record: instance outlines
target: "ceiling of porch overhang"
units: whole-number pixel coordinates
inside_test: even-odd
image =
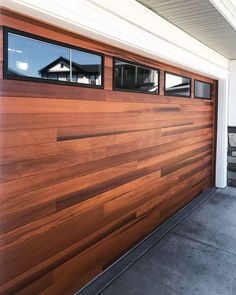
[[[215,7],[210,1],[206,0],[138,0],[138,2],[150,9],[154,12],[190,35],[229,59],[236,59],[236,31],[234,28]]]

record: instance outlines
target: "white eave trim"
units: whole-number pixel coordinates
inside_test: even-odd
[[[73,32],[84,35],[103,42],[158,60],[206,75],[215,78],[221,78],[228,76],[229,60],[190,36],[134,0],[82,0],[78,1],[74,0],[61,1],[55,0],[2,0],[1,6],[30,16],[47,22]]]
[[[219,12],[228,22],[236,31],[236,1],[234,0],[209,0],[212,4]]]

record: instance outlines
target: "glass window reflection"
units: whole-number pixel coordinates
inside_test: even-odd
[[[169,73],[165,73],[165,95],[172,96],[183,96],[190,97],[191,95],[191,79],[186,77],[184,77],[177,75]]]
[[[102,57],[93,53],[89,53],[42,41],[9,32],[8,35],[8,76],[15,76],[24,78],[28,77],[46,80],[54,80],[64,82],[71,82],[96,86],[102,86]]]
[[[204,82],[196,80],[195,81],[195,97],[200,98],[211,99],[211,84],[209,83]]]
[[[138,65],[115,59],[114,67],[115,65],[114,74],[114,85],[115,89],[137,92],[146,92],[153,93],[151,92],[158,93],[159,91],[159,70],[157,70],[140,65]]]

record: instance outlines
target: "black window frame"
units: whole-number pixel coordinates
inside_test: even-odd
[[[104,89],[104,54],[77,46],[62,42],[51,39],[27,32],[19,30],[4,26],[3,29],[3,79],[12,80],[24,81],[51,84],[63,85],[80,87],[100,89]],[[101,57],[101,85],[88,84],[84,83],[80,83],[68,81],[64,81],[49,79],[44,79],[35,77],[31,77],[15,75],[9,75],[8,72],[8,34],[10,33],[18,35],[40,41],[55,45],[61,46],[70,49],[81,51],[87,53],[94,54]]]
[[[160,69],[158,68],[153,67],[148,65],[142,64],[128,60],[113,56],[113,70],[112,87],[113,91],[118,91],[136,93],[141,93],[151,95],[159,95],[160,93]],[[117,60],[123,62],[129,63],[129,64],[142,67],[147,68],[154,70],[158,72],[158,91],[154,92],[151,92],[139,90],[132,90],[117,88],[115,86],[115,61]]]
[[[212,87],[213,87],[212,83],[206,82],[201,80],[195,79],[194,80],[194,98],[199,99],[212,100],[213,98],[212,91]],[[196,93],[195,82],[199,82],[207,84],[211,85],[210,86],[210,98],[200,97],[202,96],[196,96]]]
[[[191,98],[192,96],[191,97],[192,91],[192,78],[190,77],[178,74],[168,71],[164,71],[164,96],[175,97]],[[169,74],[180,77],[190,79],[190,95],[186,96],[187,95],[170,95],[166,93],[166,74]]]

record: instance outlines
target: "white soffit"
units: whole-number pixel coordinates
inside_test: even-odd
[[[227,77],[229,68],[229,60],[215,51],[203,44],[142,5],[134,0],[116,0],[112,1],[108,0],[69,0],[65,1],[49,0],[1,0],[1,6],[44,21],[73,32],[84,35],[103,42],[155,59],[188,69],[203,74],[216,78],[223,78]]]
[[[229,59],[236,59],[236,1],[230,0],[155,0],[137,0],[142,4],[190,35]]]

